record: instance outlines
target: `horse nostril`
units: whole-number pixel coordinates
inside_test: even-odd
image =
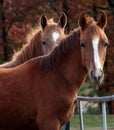
[[[103,77],[103,73],[104,74],[102,70],[100,70],[101,74],[100,78],[101,77]]]
[[[98,77],[99,82],[102,76],[98,76]]]
[[[44,41],[41,42],[43,43],[41,44],[46,45],[46,42]]]
[[[94,78],[94,73],[95,72],[91,71],[91,77]]]

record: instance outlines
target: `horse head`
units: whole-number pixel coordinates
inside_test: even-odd
[[[102,82],[104,76],[103,69],[104,63],[106,56],[106,51],[108,43],[108,39],[104,31],[105,28],[107,23],[107,19],[106,14],[102,11],[101,11],[98,17],[98,21],[96,23],[93,18],[87,17],[85,13],[82,13],[79,18],[79,25],[81,29],[80,33],[80,37],[81,53],[82,60],[83,64],[87,69],[88,70],[90,79],[92,82],[101,83],[101,80]]]
[[[65,32],[64,34],[65,27],[67,23],[67,17],[65,13],[62,13],[62,14],[59,19],[58,23],[53,22],[52,18],[51,20],[47,20],[47,17],[43,14],[41,17],[40,22],[42,29],[41,36],[42,34],[41,39],[42,47],[42,51],[45,53],[49,52],[52,48],[58,44],[64,37],[65,39]]]

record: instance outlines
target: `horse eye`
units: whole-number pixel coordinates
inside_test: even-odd
[[[86,47],[85,43],[81,43],[81,45],[80,43],[81,47],[85,48]]]
[[[41,42],[43,43],[41,44],[46,45],[46,42],[44,41]]]

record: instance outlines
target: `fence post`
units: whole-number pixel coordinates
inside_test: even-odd
[[[78,104],[79,112],[80,126],[81,130],[85,130],[84,129],[83,116],[82,108],[82,104],[80,100],[78,100]]]
[[[84,130],[83,118],[82,107],[81,101],[96,102],[101,102],[102,104],[102,116],[103,126],[103,130],[107,130],[107,126],[106,111],[106,106],[105,102],[110,101],[114,101],[114,95],[110,95],[112,96],[97,97],[88,97],[78,96],[77,99],[78,103],[77,101],[79,110],[80,118],[80,129],[83,130]]]
[[[106,115],[106,106],[105,102],[102,102],[102,116],[103,126],[103,130],[107,130],[107,126]]]

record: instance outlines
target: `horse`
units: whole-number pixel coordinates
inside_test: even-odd
[[[102,10],[98,17],[97,23],[92,17],[88,18],[85,13],[80,14],[80,16],[78,20],[79,28],[73,31],[55,47],[51,52],[44,56],[36,57],[31,59],[25,63],[13,68],[8,68],[0,69],[0,130],[25,130],[24,127],[30,122],[34,122],[36,125],[38,130],[61,130],[62,125],[69,121],[73,114],[76,106],[76,96],[78,91],[86,79],[88,75],[92,83],[101,83],[103,79],[103,68],[106,56],[106,52],[108,44],[108,39],[104,31],[107,23],[107,18],[105,13]],[[37,130],[33,128],[32,128],[32,130]]]
[[[44,55],[48,53],[55,46],[64,38],[65,38],[65,29],[67,22],[67,17],[65,13],[63,12],[60,17],[58,23],[55,23],[53,20],[53,19],[48,20],[46,16],[43,14],[41,15],[40,22],[40,28],[39,26],[32,30],[30,34],[28,34],[27,39],[27,44],[25,44],[21,50],[17,52],[13,55],[13,59],[10,61],[0,65],[0,68],[11,68],[19,65],[34,57]]]

